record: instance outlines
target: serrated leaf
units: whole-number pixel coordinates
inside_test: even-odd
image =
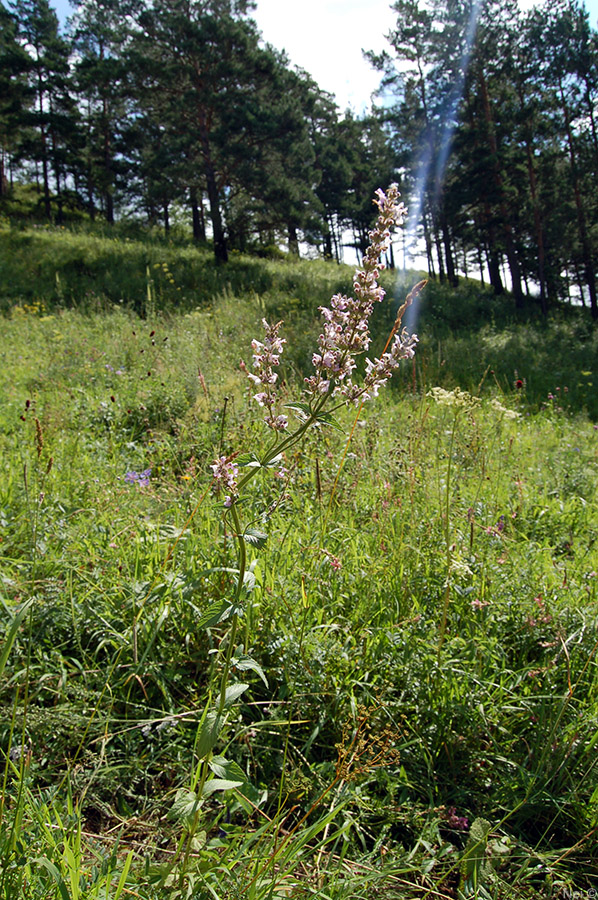
[[[227,768],[230,764],[230,761],[221,756],[214,756],[209,762],[209,767],[216,776],[220,778],[226,778],[227,774]]]
[[[232,664],[240,671],[245,671],[250,670],[255,671],[264,683],[267,688],[268,686],[268,682],[264,672],[260,665],[253,659],[244,655],[232,659]]]
[[[247,528],[244,533],[243,537],[247,543],[259,549],[260,549],[265,545],[268,538],[267,534],[255,528]]]
[[[254,572],[250,569],[247,569],[244,574],[243,585],[246,591],[249,593],[255,589],[256,584],[256,580]],[[235,606],[234,611],[238,612],[240,608]]]
[[[216,710],[210,710],[205,717],[198,738],[196,748],[196,752],[199,759],[205,758],[215,745],[217,741],[224,721],[224,717],[218,714]]]
[[[225,621],[231,616],[235,608],[228,600],[221,600],[210,605],[201,616],[198,621],[198,627],[212,627]]]
[[[234,760],[229,762],[226,768],[226,777],[229,779],[242,782],[243,789],[248,783],[246,774]]]
[[[249,685],[244,683],[238,683],[228,686],[225,692],[224,709],[228,708],[248,689]]]
[[[460,864],[461,878],[459,888],[462,893],[466,895],[474,893],[481,884],[488,878],[492,871],[492,867],[486,857],[486,853],[491,826],[489,822],[482,818],[476,818],[472,823],[466,846]]]
[[[221,792],[230,790],[241,787],[243,783],[242,781],[238,781],[226,779],[214,778],[206,781],[203,786],[202,793],[202,799],[205,799],[215,792]]]
[[[207,834],[205,830],[195,832],[191,840],[191,849],[195,852],[199,852],[205,846],[207,839]]]
[[[240,781],[244,786],[247,781],[247,777],[239,765],[234,761],[228,760],[221,756],[216,756],[211,759],[208,766],[217,778]]]
[[[173,804],[168,814],[170,818],[183,822],[189,826],[193,824],[196,816],[203,803],[203,798],[201,798],[193,791],[185,789],[180,789],[177,793]]]

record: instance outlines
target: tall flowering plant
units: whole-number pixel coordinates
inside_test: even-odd
[[[198,810],[205,797],[218,790],[227,790],[242,784],[226,776],[228,770],[222,757],[211,757],[231,707],[249,685],[239,682],[229,683],[231,671],[253,670],[267,683],[259,664],[248,656],[246,647],[235,645],[245,594],[252,588],[252,578],[247,566],[249,546],[260,548],[268,537],[255,528],[242,526],[240,501],[244,489],[258,471],[273,468],[279,469],[285,452],[294,446],[312,426],[331,423],[331,414],[341,405],[363,403],[375,397],[403,360],[413,357],[418,339],[401,328],[403,312],[422,289],[425,281],[416,285],[400,308],[385,348],[379,358],[365,358],[365,375],[359,380],[355,376],[358,356],[367,354],[371,342],[370,318],[375,305],[384,299],[384,291],[378,283],[382,266],[381,257],[389,247],[393,228],[403,223],[407,211],[399,199],[398,187],[394,184],[386,191],[377,190],[374,202],[378,209],[377,223],[369,234],[370,242],[361,267],[355,272],[352,297],[336,294],[328,306],[320,308],[323,323],[317,349],[312,356],[314,373],[306,378],[301,399],[280,409],[281,399],[277,391],[278,375],[277,371],[286,341],[280,334],[281,322],[272,324],[263,319],[264,337],[252,341],[253,361],[251,369],[243,363],[242,367],[256,391],[252,398],[265,412],[264,421],[273,434],[271,443],[261,455],[250,453],[221,456],[211,465],[214,491],[224,495],[224,505],[237,545],[237,567],[233,571],[236,584],[231,598],[220,601],[207,610],[200,624],[211,626],[230,623],[229,631],[221,644],[223,659],[220,686],[210,708],[205,710],[200,725],[196,747],[198,763],[191,790],[181,800],[196,827]],[[298,422],[294,430],[289,425],[288,411],[292,411]]]
[[[277,369],[286,341],[279,334],[282,323],[270,324],[263,319],[264,337],[262,341],[253,340],[253,372],[241,363],[249,380],[259,390],[252,399],[266,410],[265,422],[275,433],[274,440],[261,459],[252,455],[233,460],[222,457],[212,465],[215,490],[225,489],[226,497],[225,505],[231,509],[241,489],[252,478],[258,468],[268,466],[296,443],[310,426],[329,420],[330,413],[344,403],[360,403],[374,398],[399,366],[400,360],[413,357],[418,339],[400,328],[403,314],[426,284],[424,280],[415,286],[400,309],[386,347],[380,358],[365,358],[365,376],[360,383],[354,379],[357,357],[368,352],[371,341],[370,318],[375,305],[384,299],[386,293],[377,281],[384,267],[380,257],[389,249],[393,227],[403,224],[407,211],[399,197],[397,185],[392,183],[386,193],[379,188],[373,201],[380,211],[374,229],[369,232],[370,244],[364,256],[362,267],[355,272],[353,286],[354,298],[338,294],[333,296],[328,307],[320,307],[323,323],[317,350],[313,355],[314,374],[306,378],[302,401],[285,404],[297,414],[301,424],[290,434],[288,416],[279,412],[276,385],[278,378]],[[239,467],[248,466],[251,470],[239,479]]]

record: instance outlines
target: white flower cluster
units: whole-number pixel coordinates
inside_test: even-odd
[[[480,399],[457,387],[453,390],[449,391],[437,386],[427,392],[427,396],[435,400],[439,405],[452,406],[458,409],[470,409],[480,404]]]
[[[515,411],[505,407],[496,398],[492,398],[490,402],[490,406],[500,415],[505,419],[514,420],[521,418],[521,414]]]

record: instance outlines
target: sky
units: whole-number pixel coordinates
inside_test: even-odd
[[[362,49],[381,50],[388,47],[384,36],[392,27],[394,18],[390,8],[391,0],[285,0],[257,0],[257,10],[252,14],[264,39],[278,49],[286,51],[291,63],[306,70],[322,89],[334,94],[341,111],[351,108],[357,115],[365,112],[369,106],[372,92],[378,87],[380,76],[362,56]],[[62,21],[74,11],[67,0],[50,0]],[[598,0],[585,0],[592,26],[598,27]],[[533,6],[533,0],[520,0],[523,7]]]

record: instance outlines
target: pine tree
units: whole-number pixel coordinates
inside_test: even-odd
[[[50,180],[53,176],[59,219],[62,214],[62,197],[69,171],[69,148],[76,136],[77,111],[71,94],[69,61],[70,51],[69,43],[60,35],[58,19],[47,0],[16,0],[14,10],[19,26],[18,37],[29,58],[29,84],[35,99],[23,117],[27,130],[22,139],[19,152],[21,158],[33,161],[41,166],[44,213],[48,219],[52,217]]]
[[[139,27],[133,34],[129,58],[134,77],[137,102],[141,111],[161,124],[172,139],[171,146],[178,148],[182,172],[186,171],[186,191],[198,189],[197,172],[201,172],[202,188],[207,194],[216,260],[225,262],[228,255],[223,209],[226,192],[234,188],[236,172],[246,171],[252,160],[256,160],[272,136],[270,107],[276,99],[272,87],[277,63],[271,52],[259,46],[259,34],[253,22],[246,17],[250,4],[220,0],[158,0],[151,9],[144,8],[137,17]]]
[[[85,184],[86,204],[93,219],[98,203],[108,223],[114,222],[114,205],[119,173],[119,140],[130,110],[129,89],[124,54],[129,35],[130,16],[135,6],[128,0],[83,0],[70,24],[76,57],[74,77],[79,107],[81,112],[83,137],[79,163],[82,180]]]
[[[30,66],[30,59],[18,40],[18,26],[16,18],[11,12],[0,5],[0,198],[4,195],[8,187],[6,173],[19,146],[25,113],[29,105],[31,95],[27,82],[26,75]]]

